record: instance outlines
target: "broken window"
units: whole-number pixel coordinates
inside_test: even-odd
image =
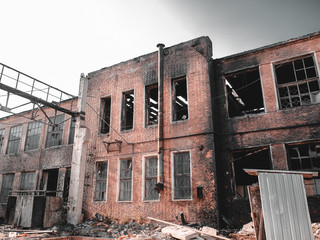
[[[20,182],[20,188],[18,189],[23,190],[33,190],[35,181],[35,172],[23,172],[21,173]]]
[[[258,176],[252,176],[246,173],[243,169],[270,169],[272,168],[270,155],[270,151],[268,147],[264,147],[262,148],[258,148],[239,150],[233,152],[232,154],[233,160],[234,176],[236,191],[236,197],[244,198],[248,198],[247,186],[252,184],[258,182]]]
[[[3,175],[2,180],[2,184],[0,196],[0,203],[6,203],[10,192],[11,190],[12,192],[14,180],[14,174],[5,174],[7,175]]]
[[[54,146],[57,146],[62,144],[63,131],[64,127],[64,115],[58,115],[60,116],[52,117],[50,118],[51,122],[50,121],[48,122],[47,135],[46,144],[46,148]]]
[[[120,185],[119,194],[119,201],[131,201],[132,183],[132,160],[130,159],[126,160],[121,160],[120,163]]]
[[[123,93],[122,100],[122,106],[121,125],[121,130],[129,130],[133,128],[133,124],[134,108],[134,92],[133,90],[128,92]]]
[[[158,86],[159,85],[155,84],[146,87],[146,124],[149,125],[154,125],[158,123]]]
[[[174,157],[173,167],[174,169],[174,199],[191,199],[191,188],[190,167],[190,153],[188,152],[184,152],[180,153],[174,153],[173,157]]]
[[[320,102],[319,79],[316,69],[313,57],[311,56],[307,56],[282,63],[280,63],[275,65],[275,70],[277,82],[277,86],[279,101],[280,108],[283,109]]]
[[[106,199],[107,180],[107,176],[108,164],[107,162],[97,162],[96,165],[96,181],[95,196],[95,200],[98,201],[105,201]]]
[[[28,124],[27,133],[25,147],[25,151],[36,149],[38,149],[39,148],[40,140],[42,129],[42,122],[31,122]]]
[[[158,160],[157,156],[153,156],[155,157],[149,157],[145,158],[145,193],[144,200],[158,200],[159,198],[159,193],[155,190],[156,182],[157,184],[158,165]]]
[[[260,76],[258,67],[251,69],[242,71],[235,74],[229,75],[225,77],[227,93],[229,117],[242,116],[248,114],[254,114],[262,112],[265,110],[264,105]]]
[[[40,189],[46,191],[46,195],[49,196],[56,196],[57,190],[58,181],[59,169],[47,169],[49,170],[44,170],[42,173],[42,177],[40,185]]]
[[[100,114],[102,118],[101,121],[100,133],[105,134],[110,132],[110,125],[111,107],[111,97],[107,97],[109,98],[102,98],[101,101],[101,112]]]
[[[20,126],[11,127],[10,131],[9,136],[8,142],[7,149],[6,153],[8,154],[17,153],[19,152],[20,143],[22,131],[22,125],[18,125]]]
[[[185,120],[188,119],[188,102],[187,85],[186,76],[182,78],[174,79],[172,82],[172,96],[173,116],[173,121]]]
[[[69,133],[68,144],[72,144],[74,143],[75,127],[75,123],[76,123],[75,119],[71,119]]]
[[[0,153],[1,155],[1,150],[3,145],[5,133],[5,129],[0,129]]]
[[[296,170],[315,171],[319,172],[320,170],[320,143],[306,143],[308,144],[290,145],[287,146],[288,158],[290,170]],[[319,175],[318,177],[313,179],[314,194],[319,195],[320,193],[320,180]]]

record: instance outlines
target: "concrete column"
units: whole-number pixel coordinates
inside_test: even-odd
[[[57,197],[61,197],[62,199],[63,195],[65,179],[66,174],[67,170],[66,168],[60,168],[59,171],[58,176],[57,187],[57,191],[58,191],[56,195]]]
[[[85,125],[85,117],[86,99],[88,84],[88,79],[82,73],[81,75],[79,92],[78,101],[78,112],[80,113],[76,118],[75,130],[75,134],[73,146],[73,150],[71,166],[70,187],[69,192],[68,207],[67,222],[74,225],[80,223],[81,219],[84,182],[86,164],[87,140],[87,136],[89,136],[89,131]]]

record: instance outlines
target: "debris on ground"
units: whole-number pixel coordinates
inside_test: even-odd
[[[320,223],[312,223],[312,228],[314,236],[314,240],[320,240]]]

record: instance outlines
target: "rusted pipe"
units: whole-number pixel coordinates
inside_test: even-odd
[[[163,87],[164,67],[164,60],[163,49],[165,45],[160,43],[158,45],[157,43],[158,51],[158,159],[159,157],[158,164],[158,171],[157,182],[159,183],[163,183],[163,150],[164,146],[163,139]]]

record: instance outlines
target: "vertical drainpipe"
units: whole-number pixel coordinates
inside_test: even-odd
[[[158,45],[157,43],[158,51],[158,154],[159,158],[158,165],[158,173],[157,182],[163,184],[163,150],[164,146],[163,139],[163,88],[164,68],[164,61],[163,48],[166,46],[160,42]]]

